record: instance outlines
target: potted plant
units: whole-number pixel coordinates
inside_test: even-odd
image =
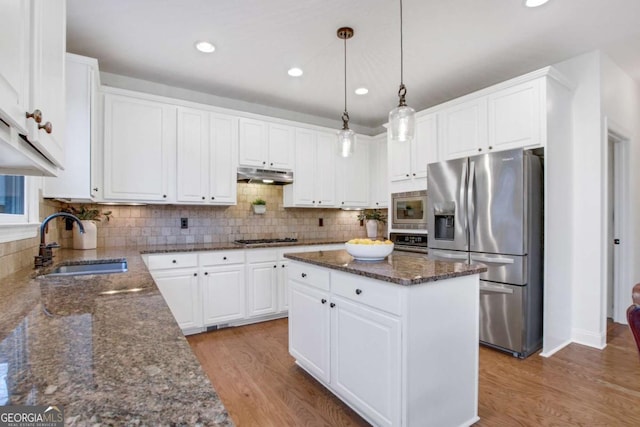
[[[95,249],[97,246],[97,231],[96,222],[100,221],[103,216],[108,223],[112,212],[110,211],[103,212],[96,208],[89,208],[85,205],[81,205],[79,208],[71,207],[65,211],[78,217],[83,225],[85,232],[80,234],[77,223],[74,222],[73,229],[73,249]]]
[[[366,210],[359,213],[357,218],[361,221],[366,221],[367,237],[372,238],[377,238],[377,233],[378,223],[386,224],[387,215],[383,212],[377,209],[373,210]]]
[[[257,198],[252,203],[254,213],[259,214],[264,214],[266,211],[266,203],[265,199]]]

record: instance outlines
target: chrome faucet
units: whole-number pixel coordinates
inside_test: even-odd
[[[79,218],[69,213],[63,212],[57,212],[45,218],[40,227],[40,238],[39,255],[35,257],[35,268],[52,265],[53,252],[52,250],[61,246],[55,242],[47,245],[45,243],[45,229],[48,222],[57,217],[63,217],[77,221],[81,233],[85,232],[84,228]]]

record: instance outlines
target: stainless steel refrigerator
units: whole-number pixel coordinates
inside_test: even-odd
[[[486,264],[488,271],[480,275],[480,342],[509,352],[518,357],[524,358],[541,348],[542,344],[543,234],[543,175],[541,158],[528,151],[519,149],[481,155],[428,165],[427,178],[428,182],[427,219],[429,257],[433,259]]]

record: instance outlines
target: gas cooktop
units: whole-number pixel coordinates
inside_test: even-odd
[[[247,239],[235,240],[234,243],[249,245],[252,244],[260,244],[275,243],[279,243],[296,242],[299,240],[295,238],[271,238],[267,239]]]

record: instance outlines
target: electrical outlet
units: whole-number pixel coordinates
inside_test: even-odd
[[[188,229],[188,218],[181,218],[180,223],[181,225],[181,229]]]
[[[318,225],[319,227],[323,227],[323,218],[319,218]]]

